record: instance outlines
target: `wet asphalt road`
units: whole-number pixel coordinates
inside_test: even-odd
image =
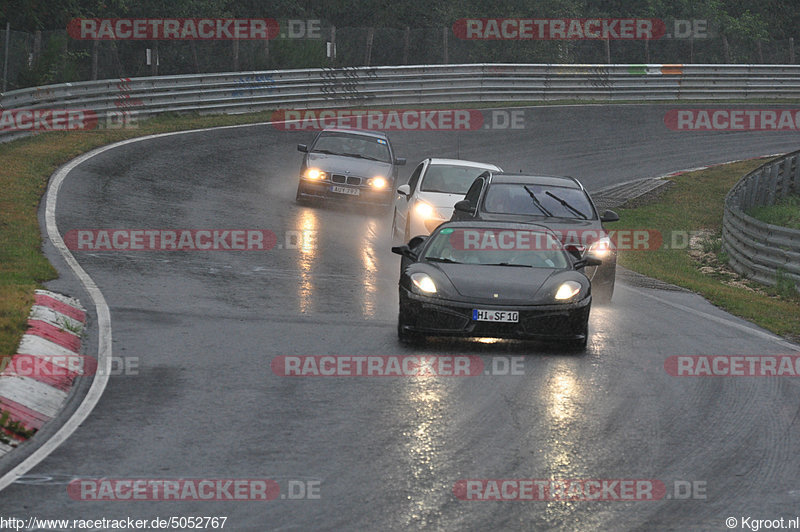
[[[726,529],[726,517],[792,518],[800,514],[799,381],[788,378],[675,378],[664,372],[664,359],[675,354],[788,354],[787,347],[756,333],[748,325],[684,291],[655,290],[620,280],[612,305],[592,308],[589,346],[585,354],[568,354],[537,344],[434,341],[421,348],[402,347],[396,340],[398,258],[390,253],[389,213],[333,206],[299,206],[293,203],[300,155],[294,145],[311,140],[312,133],[285,132],[264,125],[179,135],[136,143],[106,152],[73,170],[62,189],[56,217],[61,233],[76,229],[268,229],[283,246],[269,251],[75,252],[75,256],[105,294],[111,311],[115,356],[136,362],[138,369],[112,378],[96,410],[71,438],[21,480],[0,493],[0,514],[57,518],[228,516],[228,530],[543,529]],[[409,159],[404,178],[424,156],[458,157],[498,163],[506,169],[575,175],[590,189],[689,167],[797,149],[796,133],[678,133],[663,127],[663,106],[590,106],[528,109],[524,131],[391,133],[398,155]],[[319,499],[258,502],[88,502],[71,500],[65,486],[71,479],[98,478],[266,478],[276,480],[285,496],[292,482],[318,486]],[[676,481],[699,482],[707,498],[637,502],[496,502],[459,500],[452,491],[457,480],[478,479],[657,479],[672,497]],[[523,374],[444,378],[290,378],[274,375],[269,363],[279,355],[476,355],[488,369],[519,359]],[[51,285],[89,301],[63,267],[64,278]],[[286,250],[286,236],[306,234],[301,246]]]

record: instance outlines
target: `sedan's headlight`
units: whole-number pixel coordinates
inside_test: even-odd
[[[588,249],[587,254],[599,259],[605,259],[611,252],[613,248],[613,245],[609,237],[606,236],[599,239],[590,245]]]
[[[316,168],[308,168],[305,173],[305,177],[309,179],[316,180],[324,180],[326,177],[326,173]]]
[[[411,275],[411,279],[413,284],[422,292],[426,294],[433,294],[437,292],[435,284],[432,278],[428,274],[418,272]]]
[[[555,299],[560,301],[567,300],[572,298],[580,292],[581,288],[580,282],[572,281],[566,281],[560,285],[555,295]]]
[[[416,214],[425,219],[436,217],[438,213],[435,208],[431,205],[423,201],[418,201],[414,207]]]
[[[378,189],[382,189],[386,187],[388,183],[384,177],[380,176],[376,176],[368,180],[368,184],[373,188]]]

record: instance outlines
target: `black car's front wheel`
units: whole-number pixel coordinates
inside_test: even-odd
[[[573,339],[566,342],[564,346],[568,351],[582,352],[586,350],[589,335],[588,330],[588,322],[587,322],[580,334],[581,334],[582,338],[577,339]]]
[[[593,283],[592,290],[593,303],[606,304],[610,303],[613,296],[615,283],[615,279],[613,276],[609,281]]]

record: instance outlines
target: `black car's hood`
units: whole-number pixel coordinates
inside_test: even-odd
[[[535,223],[543,225],[556,233],[562,243],[566,245],[580,243],[584,245],[589,245],[602,236],[605,232],[599,219],[589,220],[525,215],[481,213],[481,220],[502,222],[525,223]]]
[[[392,165],[389,163],[354,157],[350,157],[317,153],[312,152],[307,154],[306,161],[306,166],[316,168],[329,173],[337,173],[361,177],[370,178],[379,175],[388,178],[392,178]]]
[[[475,301],[482,300],[496,304],[512,303],[529,304],[535,299],[541,288],[552,275],[564,271],[555,269],[506,266],[493,266],[464,264],[430,263],[447,277],[458,294],[466,299]]]

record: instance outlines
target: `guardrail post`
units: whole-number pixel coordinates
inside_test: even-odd
[[[41,45],[42,35],[41,30],[36,30],[34,34],[33,49],[33,59],[32,63],[34,66],[38,64],[40,58],[41,52]]]
[[[95,39],[92,43],[92,62],[91,79],[94,81],[98,79],[98,71],[99,49],[99,40]]]
[[[446,27],[444,27],[442,33],[443,57],[443,63],[448,65],[449,61],[448,40],[449,29]]]
[[[159,52],[159,40],[154,40],[151,55],[151,76],[158,76]]]
[[[784,198],[788,193],[793,173],[793,167],[796,159],[792,157],[785,160],[783,164],[779,182],[778,193],[778,198]]]
[[[5,44],[4,55],[4,59],[3,80],[2,91],[6,92],[7,88],[8,74],[8,57],[9,53],[10,37],[10,22],[7,22],[6,27]]]
[[[367,33],[366,40],[366,44],[365,57],[364,62],[365,66],[370,66],[371,62],[371,56],[374,37],[374,27],[369,27]]]
[[[741,206],[742,210],[748,210],[754,203],[754,196],[759,187],[758,186],[763,169],[759,169],[747,180],[749,181],[744,187],[744,200]]]
[[[336,27],[333,25],[331,25],[330,32],[330,54],[328,55],[329,63],[334,65],[336,57]]]
[[[406,25],[404,32],[404,39],[403,64],[406,65],[408,64],[409,51],[410,47],[410,27]]]
[[[770,169],[770,175],[768,184],[765,191],[765,199],[763,205],[768,206],[774,205],[776,200],[775,193],[779,182],[779,178],[783,161],[781,161],[773,164]]]

